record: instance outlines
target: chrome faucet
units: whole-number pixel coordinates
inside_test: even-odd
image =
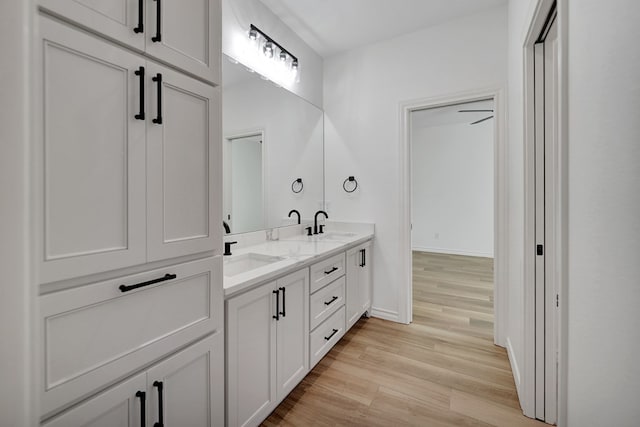
[[[319,234],[323,233],[323,231],[324,225],[320,225],[320,227],[318,227],[318,216],[319,214],[323,214],[326,220],[327,218],[328,220],[328,215],[325,211],[321,210],[320,210],[315,213],[314,218],[314,233],[312,234]]]

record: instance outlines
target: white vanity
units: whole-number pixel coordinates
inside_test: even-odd
[[[226,328],[226,397],[228,426],[251,426],[260,424],[357,321],[360,317],[371,310],[371,251],[374,228],[373,224],[355,224],[333,223],[322,235],[306,236],[302,225],[277,229],[279,240],[265,240],[265,231],[232,236],[240,244],[223,262]]]

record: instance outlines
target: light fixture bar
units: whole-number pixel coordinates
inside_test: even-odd
[[[284,52],[285,53],[291,57],[293,62],[298,63],[298,58],[292,54],[286,49],[281,45],[257,27],[255,25],[251,24],[250,26],[250,30],[256,31],[258,33],[267,41],[272,43],[280,49],[280,51]]]

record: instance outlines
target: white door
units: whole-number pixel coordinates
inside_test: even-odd
[[[227,409],[228,425],[232,427],[238,426],[257,425],[276,407],[277,397],[276,368],[276,315],[280,310],[276,310],[276,304],[279,300],[274,282],[259,287],[244,294],[232,298],[227,301]]]
[[[259,230],[266,227],[263,173],[263,134],[256,134],[230,139],[230,186],[229,185],[231,204],[232,233],[240,233]]]
[[[222,236],[221,197],[222,186],[220,126],[220,90],[163,66],[148,64],[148,73],[147,164],[147,223],[148,260],[150,261],[221,249]]]
[[[203,79],[216,83],[220,83],[221,9],[220,0],[146,0],[146,52],[160,59],[176,66]]]
[[[142,373],[131,378],[122,383],[103,392],[83,403],[43,424],[43,427],[141,427],[147,425],[146,420],[147,415],[146,410],[148,397],[146,391],[146,374]]]
[[[536,244],[535,267],[535,297],[536,301],[535,320],[535,390],[536,394],[535,417],[548,423],[555,423],[557,419],[557,313],[558,303],[557,299],[559,278],[556,267],[558,256],[555,243],[560,237],[557,230],[559,223],[559,188],[555,187],[559,181],[558,172],[559,149],[558,124],[558,38],[555,11],[553,11],[548,25],[543,31],[540,42],[535,45],[534,55],[535,75],[535,124],[536,128],[535,151],[535,231]]]
[[[277,362],[277,393],[278,401],[285,398],[305,376],[309,369],[309,275],[307,268],[278,280],[276,284],[280,300],[279,305],[280,310],[277,322],[277,348],[276,352]]]
[[[143,263],[145,259],[145,123],[141,113],[145,104],[141,96],[145,61],[125,50],[44,17],[40,19],[41,40],[39,44],[40,86],[37,90],[39,123],[43,123],[36,152],[39,189],[36,196],[40,214],[37,223],[40,240],[40,278],[43,283],[81,276]]]
[[[202,340],[149,369],[147,373],[148,409],[149,425],[199,427],[224,426],[224,342],[222,333],[217,333]]]
[[[144,0],[38,0],[39,5],[45,9],[62,16],[99,33],[142,51],[145,45],[144,8]]]

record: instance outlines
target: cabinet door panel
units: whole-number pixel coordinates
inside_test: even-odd
[[[140,397],[136,397],[136,392],[146,392],[146,374],[142,373],[122,383],[103,392],[74,408],[44,423],[42,427],[141,427],[141,407],[143,403]]]
[[[348,330],[350,328],[355,324],[362,314],[361,309],[362,305],[362,301],[360,297],[359,280],[360,272],[361,256],[360,247],[349,250],[347,253],[346,284],[346,326]]]
[[[221,244],[221,204],[216,202],[221,191],[220,101],[218,89],[209,86],[164,67],[150,66],[149,82],[151,86],[149,115],[153,118],[159,117],[158,96],[161,92],[162,123],[154,123],[152,119],[147,121],[148,197],[148,260],[154,260],[219,249]],[[150,79],[162,75],[161,87]]]
[[[43,8],[73,21],[89,29],[126,44],[139,50],[144,50],[145,38],[142,32],[134,33],[134,28],[138,27],[139,19],[144,23],[144,10],[141,17],[138,8],[138,0],[39,0],[38,2]]]
[[[224,342],[223,333],[219,332],[193,345],[151,368],[147,372],[149,404],[148,405],[150,425],[159,422],[159,401],[160,397],[158,382],[162,382],[163,421],[165,426],[182,426],[197,427],[224,426]]]
[[[361,268],[359,278],[359,290],[361,297],[360,299],[361,303],[361,312],[363,313],[368,312],[369,317],[370,315],[372,300],[372,273],[373,259],[372,255],[373,249],[373,245],[369,242],[361,247],[364,251],[364,266]]]
[[[258,425],[275,407],[277,402],[276,371],[276,321],[271,317],[275,315],[275,283],[270,283],[259,287],[244,294],[232,298],[227,301],[227,407],[228,426]]]
[[[277,284],[281,297],[281,307],[284,313],[276,323],[277,333],[277,392],[278,400],[283,399],[304,377],[307,373],[309,368],[309,277],[308,268],[278,280]]]
[[[134,72],[145,62],[126,51],[46,18],[41,18],[41,55],[42,78],[39,93],[42,107],[39,111],[43,125],[41,143],[36,151],[43,185],[38,195],[42,215],[38,223],[41,228],[41,282],[60,280],[142,263],[145,259],[144,178],[145,125],[134,117],[138,110],[140,82]]]
[[[221,20],[220,0],[160,0],[160,40],[157,39],[158,31],[158,0],[147,0],[147,34],[146,51],[152,55],[199,77],[214,83],[220,83]]]

